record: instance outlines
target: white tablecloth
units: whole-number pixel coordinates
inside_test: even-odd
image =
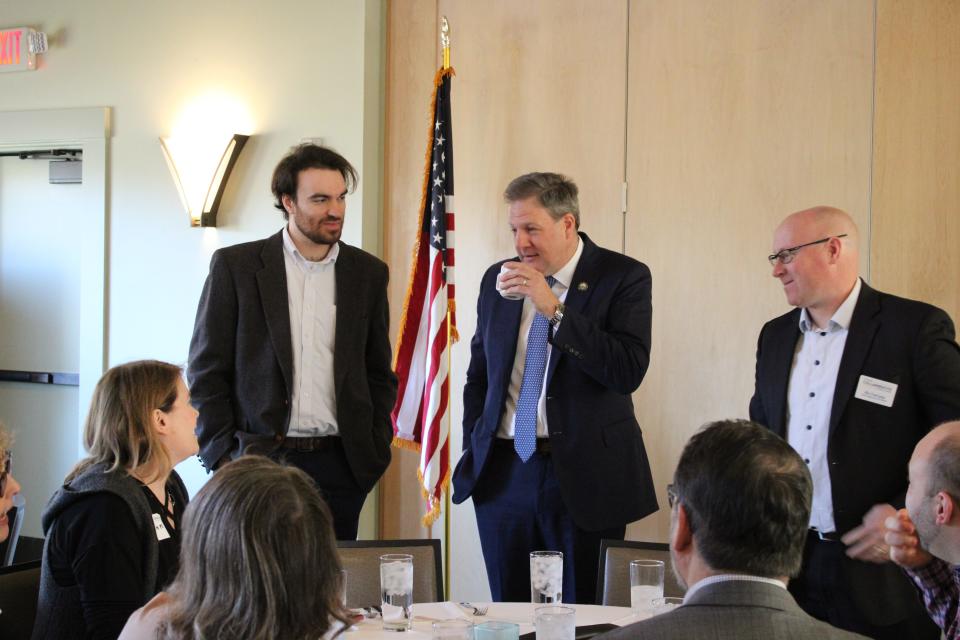
[[[520,635],[534,631],[533,623],[534,609],[538,606],[531,603],[472,603],[478,606],[489,606],[485,616],[474,616],[454,602],[413,604],[413,629],[407,632],[400,633],[382,630],[382,619],[367,619],[359,623],[348,633],[340,636],[341,640],[399,640],[403,638],[430,638],[433,621],[446,619],[463,619],[470,620],[478,624],[487,621],[504,621],[518,623]],[[638,620],[628,607],[568,604],[576,610],[576,627],[604,623],[610,623],[623,626]]]

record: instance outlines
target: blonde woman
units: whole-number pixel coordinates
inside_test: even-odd
[[[131,617],[119,640],[175,639],[180,640],[315,640],[336,635],[347,621],[340,599],[340,564],[336,549],[331,513],[311,478],[296,467],[282,466],[262,456],[245,456],[223,466],[198,493],[188,509],[184,520],[183,554],[180,571],[172,585]]]
[[[179,367],[158,361],[137,361],[115,367],[106,372],[95,388],[83,435],[89,455],[68,474],[63,487],[54,494],[41,517],[45,536],[38,613],[33,634],[34,639],[116,638],[130,614],[161,590],[176,575],[180,548],[180,526],[188,495],[173,466],[198,452],[194,431],[197,417]]]
[[[7,515],[13,506],[13,497],[19,493],[21,488],[11,473],[12,455],[10,450],[11,438],[4,425],[0,422],[0,542],[5,541],[10,533]]]

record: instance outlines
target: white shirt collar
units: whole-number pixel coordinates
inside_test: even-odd
[[[823,329],[835,330],[837,328],[848,330],[849,329],[852,317],[861,289],[862,280],[858,277],[852,290],[830,319],[829,326]],[[805,332],[813,329],[815,325],[812,321],[806,308],[802,308],[800,316],[799,325],[801,332]]]
[[[314,261],[306,259],[299,251],[293,241],[289,233],[287,224],[282,228],[282,235],[284,247],[287,252],[298,261],[305,266],[316,265],[326,265],[335,263],[339,253],[339,242],[332,244],[327,254],[322,260]]]
[[[777,579],[743,574],[718,574],[710,576],[699,581],[690,587],[684,596],[684,605],[688,602],[694,593],[705,587],[716,583],[737,581],[758,582],[774,585],[786,590],[787,586],[783,581]]]
[[[573,278],[578,263],[583,251],[584,244],[582,238],[578,237],[578,245],[576,251],[567,263],[553,275],[556,281],[566,289],[568,289]]]

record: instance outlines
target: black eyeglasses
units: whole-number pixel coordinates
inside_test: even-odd
[[[768,255],[768,260],[773,267],[779,262],[782,264],[787,264],[791,263],[798,252],[802,248],[819,244],[825,243],[834,238],[842,238],[847,237],[847,233],[834,236],[831,236],[811,242],[784,249],[775,254]]]
[[[12,464],[12,452],[8,451],[3,455],[2,470],[0,470],[0,497],[5,495],[7,486],[8,478],[10,475]]]
[[[669,507],[672,509],[674,505],[678,500],[678,497],[675,490],[674,484],[668,484],[666,488]]]

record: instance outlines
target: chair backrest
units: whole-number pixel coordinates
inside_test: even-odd
[[[41,561],[34,561],[0,568],[0,611],[0,634],[4,638],[30,638],[36,614],[41,570]]]
[[[444,600],[441,552],[440,541],[433,539],[412,539],[410,540],[337,541],[338,550],[343,567],[347,572],[347,606],[354,607],[379,606],[381,602],[379,564],[380,555],[399,553],[413,555],[414,575],[413,602],[438,602]]]
[[[630,606],[630,584],[629,565],[632,560],[638,559],[661,560],[665,564],[664,597],[682,597],[686,590],[678,584],[673,572],[668,544],[604,539],[601,543],[596,600],[598,604],[614,606]]]
[[[18,494],[13,497],[13,508],[8,512],[9,532],[7,540],[0,544],[0,566],[5,567],[13,564],[18,541],[20,536],[20,532],[23,524],[25,511],[25,500],[22,495]]]

